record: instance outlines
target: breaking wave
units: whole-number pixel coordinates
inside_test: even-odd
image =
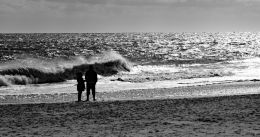
[[[81,56],[75,57],[71,59],[54,59],[52,60],[36,58],[29,58],[21,59],[1,64],[0,65],[0,86],[20,85],[48,83],[61,82],[75,78],[75,73],[78,72],[83,72],[83,73],[87,70],[90,65],[94,65],[94,69],[96,70],[99,75],[108,76],[113,75],[121,71],[130,71],[131,63],[126,59],[119,54],[114,51],[106,51],[101,54],[88,58]]]

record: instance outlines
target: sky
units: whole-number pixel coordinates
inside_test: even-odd
[[[0,0],[0,33],[22,33],[34,32],[49,33],[59,33],[64,32],[73,33],[106,32],[229,32],[233,31],[246,32],[260,32],[260,0]]]

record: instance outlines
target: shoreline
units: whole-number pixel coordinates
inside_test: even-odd
[[[217,83],[211,84],[187,86],[167,88],[159,88],[137,89],[123,90],[119,91],[109,92],[97,92],[97,98],[98,102],[114,101],[127,100],[136,100],[159,99],[170,99],[193,98],[213,97],[228,96],[239,95],[256,94],[260,94],[260,81],[237,81],[235,82]],[[77,99],[77,93],[53,93],[49,94],[36,94],[14,95],[0,95],[0,105],[13,104],[27,104],[50,103],[54,103],[75,102]],[[86,96],[86,92],[84,90],[82,100],[85,100]],[[92,97],[90,94],[90,101]]]
[[[110,79],[112,78],[106,78],[99,81],[96,86],[98,92],[113,92],[129,90],[149,89],[166,88],[186,87],[193,86],[201,86],[208,85],[221,84],[232,83],[253,81],[255,82],[260,81],[259,77],[233,76],[222,76],[224,77],[220,77],[198,78],[185,79],[171,80],[167,80],[153,81],[134,83],[136,82],[116,81]],[[59,93],[57,94],[66,93],[77,93],[76,88],[76,80],[67,80],[69,81],[59,83],[39,84],[19,85],[15,85],[8,87],[0,88],[0,96],[9,95],[18,95],[41,94],[54,94]]]

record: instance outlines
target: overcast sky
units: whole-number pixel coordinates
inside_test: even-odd
[[[233,31],[260,31],[260,0],[0,0],[0,32],[206,32],[220,32]]]

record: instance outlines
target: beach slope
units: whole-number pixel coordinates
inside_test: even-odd
[[[91,102],[87,102],[77,103],[73,102],[59,103],[21,104],[0,105],[0,136],[237,136],[260,136],[260,94],[253,94],[251,95],[240,95],[216,97],[200,98],[172,99],[127,100],[119,101]]]

